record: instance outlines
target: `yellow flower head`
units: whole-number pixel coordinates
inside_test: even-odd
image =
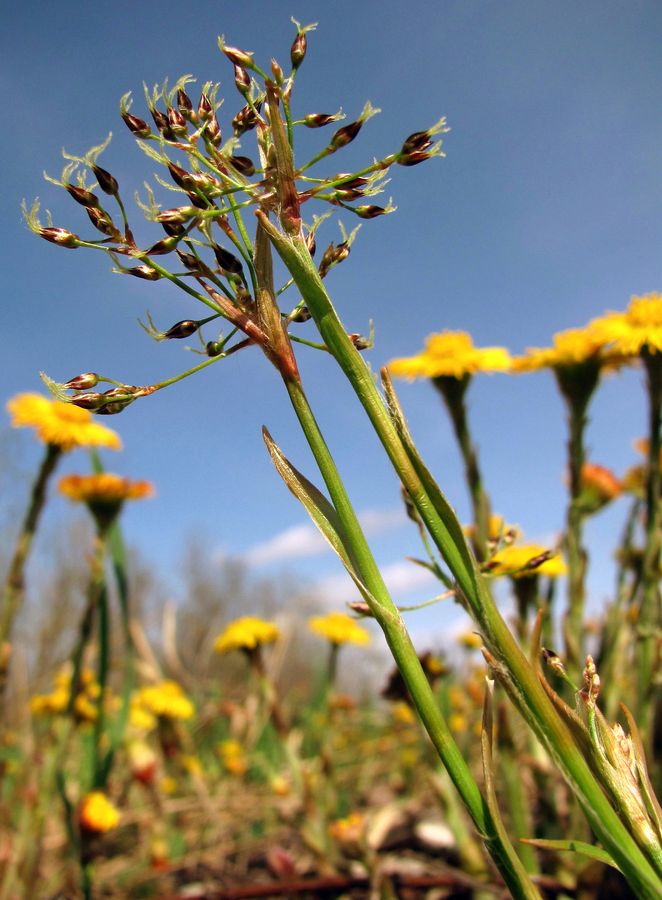
[[[490,560],[488,566],[488,573],[495,576],[507,575],[517,578],[545,575],[549,577],[557,577],[566,574],[566,567],[562,558],[557,554],[535,566],[535,561],[549,552],[543,545],[529,544],[527,545],[512,545],[499,550]]]
[[[214,647],[217,653],[225,653],[237,649],[253,650],[260,645],[274,642],[279,638],[280,634],[278,627],[274,624],[255,617],[246,616],[240,618],[229,624],[221,634],[215,640]]]
[[[610,502],[619,496],[623,489],[622,483],[610,469],[596,463],[586,462],[581,467],[581,493],[579,501],[583,509],[590,514],[598,511]]]
[[[190,719],[194,714],[195,709],[192,701],[188,698],[179,684],[169,679],[158,684],[146,686],[139,690],[132,701],[136,709],[142,709],[158,717],[176,720],[183,720]]]
[[[57,446],[65,452],[78,447],[100,446],[120,450],[121,446],[120,438],[114,431],[94,421],[91,413],[74,405],[49,399],[39,394],[23,393],[17,395],[8,401],[7,409],[11,416],[13,427],[35,427],[37,436],[43,443]]]
[[[120,815],[117,809],[102,791],[94,791],[84,796],[79,808],[79,823],[82,830],[91,833],[100,834],[114,829],[119,824]]]
[[[458,379],[480,372],[507,371],[511,362],[507,349],[500,347],[475,348],[471,337],[467,332],[446,331],[430,335],[426,340],[424,350],[418,356],[394,359],[387,365],[392,376],[406,378],[410,380],[421,377],[429,378],[446,377]]]
[[[310,618],[308,623],[310,630],[335,644],[351,643],[359,645],[364,645],[370,642],[370,633],[354,619],[345,613],[335,611],[322,616],[317,616]]]
[[[607,357],[602,357],[605,341],[593,329],[591,325],[585,328],[570,329],[557,333],[553,339],[553,346],[549,348],[529,348],[524,356],[513,358],[512,363],[512,371],[517,373],[533,371],[545,368],[571,368],[593,362],[598,363],[607,362]]]
[[[133,481],[115,474],[105,473],[85,475],[71,475],[63,477],[59,482],[58,490],[71,501],[92,504],[114,505],[127,500],[139,499],[153,496],[154,488],[150,481],[142,480]]]
[[[230,738],[220,743],[218,747],[218,751],[226,770],[232,774],[239,775],[245,774],[248,769],[248,763],[245,756],[244,749],[238,740]]]
[[[593,321],[591,326],[604,342],[609,344],[617,354],[632,357],[639,356],[643,350],[653,353],[662,352],[662,294],[655,292],[642,296],[633,296],[625,312],[611,312]]]

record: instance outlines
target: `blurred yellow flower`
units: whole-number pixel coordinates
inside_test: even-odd
[[[391,707],[391,713],[394,720],[399,724],[408,725],[413,724],[416,720],[415,714],[412,708],[404,701],[395,701]]]
[[[115,474],[103,472],[98,474],[84,475],[71,475],[61,478],[58,487],[59,491],[70,500],[78,502],[113,505],[127,500],[140,499],[153,496],[154,488],[150,481],[142,480],[133,481]]]
[[[119,824],[120,815],[117,809],[102,791],[94,791],[84,796],[79,808],[79,823],[82,830],[98,834],[112,830]]]
[[[218,747],[219,754],[227,771],[236,775],[242,775],[246,773],[248,766],[244,750],[240,742],[235,739],[228,739],[221,742]]]
[[[169,796],[174,794],[177,790],[178,784],[176,779],[172,776],[166,775],[160,781],[160,789],[164,794]]]
[[[55,445],[64,451],[69,451],[77,447],[99,446],[120,450],[122,441],[114,431],[94,421],[91,413],[74,405],[49,399],[39,394],[21,393],[9,400],[7,408],[12,418],[12,427],[35,427],[37,436],[43,443]]]
[[[171,680],[167,680],[155,685],[151,685],[141,688],[135,696],[135,702],[136,708],[142,708],[155,716],[163,718],[184,720],[189,719],[194,715],[195,708],[192,702],[187,696],[179,684]]]
[[[533,577],[540,575],[545,575],[549,577],[556,577],[566,574],[566,564],[560,555],[556,554],[536,565],[535,561],[549,552],[549,548],[535,544],[527,545],[512,545],[499,550],[495,555],[491,557],[487,565],[488,574],[496,576],[507,575],[514,578]]]
[[[533,371],[545,368],[558,368],[579,366],[589,362],[599,362],[605,342],[589,327],[564,330],[554,335],[552,348],[528,348],[525,355],[513,358],[511,370],[516,373]]]
[[[448,725],[451,731],[455,733],[462,733],[466,731],[468,727],[468,721],[465,715],[458,713],[452,713],[448,718]]]
[[[315,616],[309,619],[308,624],[311,631],[338,645],[346,643],[351,643],[359,645],[364,645],[370,642],[370,633],[354,619],[344,612],[333,611],[323,616]]]
[[[596,463],[587,462],[582,465],[580,476],[581,480],[581,493],[579,501],[583,509],[588,513],[593,513],[598,511],[621,494],[623,488],[623,484],[610,469]]]
[[[328,827],[329,834],[340,843],[344,845],[359,843],[364,834],[365,826],[365,819],[362,814],[355,812],[344,818],[338,819],[330,823]]]
[[[178,760],[183,769],[191,775],[195,777],[202,775],[203,769],[200,758],[193,754],[182,753],[178,755]]]
[[[610,312],[592,321],[591,326],[597,335],[615,351],[625,356],[635,357],[645,350],[651,353],[662,352],[662,294],[655,292],[640,296],[632,296],[626,312]]]
[[[483,644],[482,637],[478,633],[471,631],[466,631],[459,635],[457,639],[458,643],[467,650],[479,649]]]
[[[280,637],[280,631],[276,625],[256,617],[240,617],[228,625],[225,629],[216,639],[214,645],[216,652],[223,653],[238,649],[252,650],[261,645],[274,642]]]
[[[64,668],[54,677],[55,687],[50,693],[34,695],[30,701],[30,707],[32,714],[37,716],[48,715],[60,715],[67,711],[70,701],[71,672]],[[97,717],[97,703],[100,693],[100,688],[91,670],[83,668],[80,673],[79,691],[73,703],[73,712],[76,719],[80,722],[94,722]]]
[[[471,336],[467,332],[446,330],[440,333],[430,335],[426,340],[424,350],[416,356],[394,359],[387,365],[392,376],[406,378],[410,380],[421,377],[428,378],[447,377],[459,379],[480,372],[507,371],[510,364],[510,357],[507,350],[501,347],[478,348],[474,346]]]

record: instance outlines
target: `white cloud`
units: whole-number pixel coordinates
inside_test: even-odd
[[[381,573],[388,588],[396,603],[412,591],[430,585],[441,585],[430,571],[407,561],[399,561],[382,567]],[[361,599],[356,587],[350,577],[344,572],[323,579],[314,584],[313,589],[328,602],[341,603]]]
[[[239,559],[249,566],[258,566],[270,563],[318,555],[330,549],[326,541],[311,523],[289,527],[265,541],[248,548],[244,553],[240,554]],[[407,520],[406,514],[403,508],[379,510],[368,509],[358,514],[359,519],[367,536],[375,536],[389,530],[402,526]]]

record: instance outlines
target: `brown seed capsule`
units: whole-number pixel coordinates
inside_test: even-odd
[[[200,271],[201,267],[201,262],[195,255],[181,250],[177,250],[177,255],[185,267],[191,271]]]
[[[432,140],[427,131],[422,131],[411,134],[407,137],[402,146],[401,151],[402,154],[408,154],[417,151],[421,151],[426,149],[432,145]]]
[[[164,255],[170,252],[177,247],[178,241],[178,236],[171,236],[155,243],[146,251],[148,256],[160,255]]]
[[[430,158],[430,154],[425,151],[415,151],[405,156],[401,156],[396,159],[396,162],[400,165],[406,167],[411,167],[423,162]]]
[[[181,167],[171,162],[169,162],[167,166],[170,174],[174,182],[180,187],[185,190],[190,190],[193,184],[193,179],[190,173]]]
[[[86,207],[99,207],[99,200],[92,192],[83,188],[66,182],[65,187],[70,196],[80,204]]]
[[[205,351],[207,356],[212,358],[218,356],[222,353],[222,346],[218,342],[210,341],[206,343]]]
[[[102,233],[116,240],[121,240],[121,235],[108,214],[102,208],[84,207],[93,226]]]
[[[216,116],[212,114],[207,121],[204,133],[206,137],[214,146],[218,146],[222,140],[221,130]]]
[[[307,306],[302,306],[296,313],[296,314],[291,317],[291,321],[298,323],[303,323],[309,321],[311,318],[311,314]]]
[[[130,400],[123,401],[120,401],[108,403],[100,407],[97,411],[97,415],[114,415],[123,411],[132,401]]]
[[[341,187],[334,191],[333,198],[337,200],[348,201],[356,199],[364,196],[363,191],[350,188]]]
[[[183,135],[187,133],[187,124],[184,115],[176,108],[172,107],[168,107],[167,114],[168,123],[173,133],[179,136]]]
[[[340,117],[336,114],[323,114],[320,113],[316,114],[309,114],[304,117],[303,122],[306,127],[311,128],[317,128],[322,127],[338,119]]]
[[[332,137],[329,146],[335,151],[349,144],[355,139],[362,127],[363,123],[361,120],[357,120],[337,130]]]
[[[202,92],[198,106],[198,115],[202,121],[207,121],[214,112],[213,107],[206,94]]]
[[[119,189],[118,183],[114,176],[106,170],[96,165],[92,165],[91,168],[95,178],[96,178],[100,188],[105,193],[112,196],[117,196]]]
[[[167,116],[155,107],[150,107],[150,112],[155,123],[160,132],[164,132],[170,128]]]
[[[241,50],[241,49],[225,45],[222,49],[225,55],[231,62],[237,66],[241,66],[249,68],[253,68],[253,53]]]
[[[352,333],[348,335],[349,339],[351,340],[357,350],[361,351],[367,349],[373,345],[370,339],[358,333]]]
[[[353,210],[360,218],[367,219],[372,219],[385,214],[387,212],[385,208],[375,205],[361,205],[363,206],[354,207]]]
[[[91,372],[87,372],[78,375],[68,381],[61,386],[65,389],[81,391],[79,390],[88,390],[98,384],[99,380],[99,376],[95,373]]]
[[[186,233],[186,229],[182,224],[164,222],[161,223],[164,230],[169,236],[178,237]]]
[[[246,177],[249,177],[255,173],[255,167],[251,159],[245,156],[240,156],[232,155],[228,161],[238,172]]]
[[[235,136],[238,137],[249,130],[254,128],[258,121],[258,114],[261,107],[261,102],[259,101],[252,107],[247,104],[236,114],[232,121],[232,125]]]
[[[227,272],[238,275],[243,273],[243,266],[240,260],[235,255],[216,244],[213,244],[213,251],[220,267]]]
[[[234,69],[234,80],[236,88],[242,95],[246,95],[250,89],[251,79],[243,65],[235,64]]]
[[[305,240],[306,246],[312,258],[315,255],[316,249],[316,242],[315,233],[312,231],[306,235]]]
[[[271,63],[271,68],[275,83],[280,86],[284,83],[284,74],[282,68],[276,59],[272,58]]]
[[[303,61],[305,57],[307,49],[307,40],[305,32],[299,32],[295,38],[291,46],[290,57],[293,70],[296,71]]]
[[[133,267],[126,270],[126,273],[145,280],[153,281],[157,280],[162,276],[153,268],[145,264]]]
[[[339,173],[331,178],[330,181],[335,182],[340,182],[342,183],[338,186],[344,189],[357,189],[367,185],[370,179],[360,176],[353,176],[349,173]]]
[[[145,138],[151,135],[151,130],[148,124],[144,120],[124,111],[121,115],[125,123],[131,132],[138,137]]]
[[[72,249],[79,247],[80,240],[78,236],[62,228],[56,227],[44,227],[39,230],[39,235],[48,241]]]
[[[182,88],[178,90],[177,97],[178,109],[182,116],[188,119],[194,118],[195,115],[193,111],[193,104],[190,98],[184,89]]]
[[[182,224],[188,222],[196,213],[195,207],[190,206],[181,206],[164,210],[158,213],[155,218],[161,223],[173,223]]]
[[[197,331],[199,326],[198,322],[191,320],[182,320],[171,327],[164,335],[165,339],[183,339],[189,337]]]
[[[104,404],[105,400],[104,395],[98,392],[89,391],[77,394],[71,398],[71,404],[83,409],[94,410],[98,409]]]

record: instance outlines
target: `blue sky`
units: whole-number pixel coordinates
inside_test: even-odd
[[[369,99],[382,109],[343,156],[331,161],[328,171],[348,170],[399,147],[404,137],[447,116],[446,158],[395,172],[386,192],[399,208],[394,215],[364,224],[349,260],[333,271],[327,283],[349,331],[366,332],[373,318],[377,344],[368,356],[373,366],[417,351],[430,331],[468,329],[478,344],[506,345],[513,352],[549,343],[553,332],[626,305],[631,295],[662,288],[660,199],[662,7],[655,1],[563,3],[444,0],[411,3],[323,2],[144,3],[16,5],[5,15],[1,63],[5,125],[0,152],[3,176],[3,395],[40,388],[40,369],[59,381],[91,369],[131,383],[151,383],[189,367],[194,358],[178,343],[153,344],[136,323],[149,310],[162,327],[199,313],[171,287],[113,275],[102,254],[64,251],[35,238],[21,222],[20,200],[38,195],[59,224],[84,231],[84,213],[59,189],[44,182],[40,173],[60,174],[60,148],[81,153],[113,131],[113,141],[100,162],[117,176],[127,200],[157,168],[140,153],[118,115],[119,95],[132,89],[137,115],[145,115],[141,86],[192,72],[199,82],[221,80],[225,132],[240,103],[230,68],[216,48],[216,35],[252,51],[265,67],[272,55],[287,63],[293,31],[289,16],[319,25],[296,83],[295,112],[346,111],[350,121]],[[201,533],[222,553],[244,556],[261,575],[286,569],[345,597],[334,558],[314,549],[303,513],[272,471],[259,432],[263,422],[297,466],[314,477],[314,468],[279,381],[258,353],[249,351],[132,407],[108,422],[122,434],[125,452],[105,459],[109,469],[155,480],[159,498],[127,510],[126,533],[167,576],[175,578],[185,537]],[[472,420],[494,506],[533,538],[553,538],[563,520],[564,421],[551,376],[543,373],[515,379],[497,375],[476,380],[470,394]],[[307,388],[357,508],[366,518],[379,562],[399,579],[395,598],[421,597],[435,587],[409,584],[402,559],[420,553],[415,535],[399,513],[398,485],[350,391],[328,357],[304,350],[299,359]],[[595,459],[621,471],[634,460],[630,440],[644,432],[645,414],[640,374],[632,371],[607,380],[592,409],[589,444]],[[468,511],[460,466],[442,406],[428,383],[402,384],[399,392],[424,455],[462,516]],[[589,526],[596,547],[590,581],[594,603],[610,589],[609,550],[625,510],[621,504]],[[52,525],[72,514],[63,500],[55,498],[47,514]],[[26,438],[20,442],[26,470],[37,463],[38,449]],[[338,224],[326,225],[319,245],[339,239]],[[62,471],[82,470],[87,462],[74,454]],[[422,620],[434,626],[445,620],[439,609]]]

